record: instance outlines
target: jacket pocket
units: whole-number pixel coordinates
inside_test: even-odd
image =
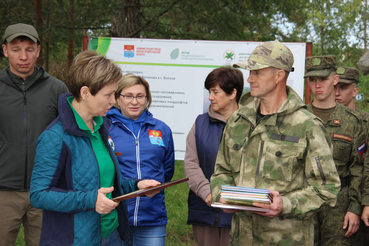
[[[227,148],[229,152],[227,158],[229,158],[229,162],[233,165],[230,165],[231,171],[234,173],[239,173],[240,171],[241,164],[243,155],[245,150],[245,146],[246,139],[242,139],[238,141],[231,141],[227,142]]]
[[[333,153],[334,161],[336,165],[337,169],[345,169],[350,157],[351,150],[352,146],[352,143],[347,141],[335,139],[334,138],[332,142],[333,144]]]
[[[299,159],[302,159],[304,148],[299,146],[287,145],[282,142],[272,143],[274,142],[265,142],[264,146],[265,150],[260,165],[260,172],[263,177],[267,179],[290,182],[293,178],[295,171],[299,166]]]

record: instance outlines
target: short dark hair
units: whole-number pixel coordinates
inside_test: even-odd
[[[233,68],[230,66],[222,66],[224,67],[217,68],[210,72],[205,80],[205,88],[208,90],[217,85],[228,95],[231,95],[234,89],[236,89],[237,93],[236,98],[236,102],[238,103],[241,97],[243,91],[244,85],[244,80],[242,72],[238,69],[237,68]]]
[[[87,86],[93,96],[99,91],[106,85],[118,82],[123,76],[120,68],[110,60],[101,55],[98,55],[95,51],[87,50],[78,54],[74,59],[70,68],[67,84],[69,90],[72,94],[75,99],[79,102],[81,98],[80,90],[83,86]]]

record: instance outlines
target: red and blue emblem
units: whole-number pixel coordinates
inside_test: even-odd
[[[163,142],[162,136],[162,132],[161,131],[153,130],[148,129],[149,137],[151,144],[162,146],[165,146]]]
[[[134,57],[134,45],[124,45],[124,57],[130,58]]]

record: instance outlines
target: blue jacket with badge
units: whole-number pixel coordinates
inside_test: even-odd
[[[46,129],[38,139],[35,163],[32,175],[30,193],[30,199],[34,207],[43,209],[43,222],[40,245],[100,245],[101,238],[100,214],[95,211],[95,205],[100,184],[99,168],[90,140],[78,126],[73,113],[67,101],[71,94],[67,93],[60,96],[58,105],[59,115]],[[125,180],[121,179],[120,169],[113,151],[108,142],[110,121],[104,117],[104,121],[99,130],[101,135],[105,142],[115,166],[116,174],[114,182],[114,190],[112,196],[114,197],[137,190],[137,183],[133,180]],[[121,202],[117,208],[119,221],[118,230],[123,240],[128,241],[129,237],[129,227],[125,203]]]
[[[163,122],[154,118],[152,114],[148,111],[144,111],[142,117],[144,116],[136,135],[129,124],[129,119],[123,116],[118,108],[112,108],[106,115],[112,122],[110,129],[110,135],[114,143],[114,150],[119,162],[121,169],[123,178],[128,179],[132,178],[141,179],[153,179],[162,183],[170,181],[174,173],[174,147],[171,129]],[[152,197],[153,198],[141,197],[126,200],[128,209],[129,221],[131,226],[161,226],[167,224],[167,215],[164,197],[164,190]]]

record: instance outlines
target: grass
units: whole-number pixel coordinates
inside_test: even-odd
[[[184,245],[189,246],[195,246],[196,244],[192,232],[192,227],[186,224],[188,211],[187,200],[189,189],[186,183],[182,183],[165,189],[166,205],[168,215],[167,236],[166,241],[166,245],[171,246],[180,246]],[[175,173],[173,177],[173,180],[184,178],[184,161],[176,161],[175,166]],[[25,246],[23,225],[21,226],[15,246]]]

